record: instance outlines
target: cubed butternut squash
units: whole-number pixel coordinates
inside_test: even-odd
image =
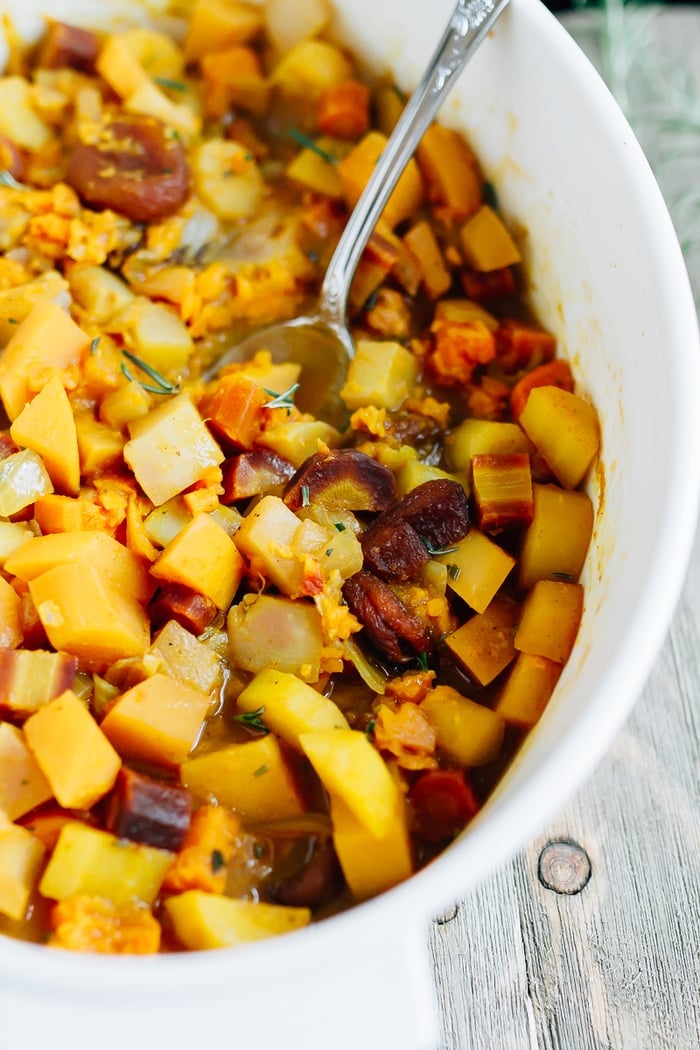
[[[583,492],[565,490],[553,485],[533,484],[533,519],[525,534],[519,560],[519,584],[524,589],[529,589],[538,579],[560,579],[571,582],[577,581],[583,566],[593,530],[594,510],[590,498]]]
[[[71,495],[77,495],[80,483],[80,468],[76,427],[72,409],[63,385],[59,377],[55,374],[30,403],[26,404],[10,428],[10,436],[20,446],[31,449],[41,457],[54,486],[58,491]]]
[[[308,925],[311,919],[310,909],[301,907],[290,907],[247,900],[240,900],[196,890],[191,890],[167,899],[165,906],[178,938],[185,947],[193,950],[228,947],[290,932]]]
[[[387,142],[387,138],[379,131],[371,130],[361,139],[350,153],[339,162],[338,171],[342,180],[345,199],[349,209],[356,204]],[[411,160],[406,167],[383,212],[382,219],[392,229],[404,220],[413,216],[424,200],[424,188],[419,167],[415,160]]]
[[[40,841],[25,828],[12,824],[8,824],[0,827],[0,912],[12,919],[18,921],[24,918],[32,891],[36,883],[44,855],[44,848]]]
[[[209,800],[213,799],[236,812],[248,824],[280,820],[304,813],[305,805],[288,763],[276,738],[271,734],[260,739],[232,745],[195,755],[180,766],[181,780],[197,798]]]
[[[435,730],[439,748],[451,758],[466,766],[480,766],[493,761],[500,752],[505,730],[505,722],[501,715],[463,696],[452,687],[440,685],[435,687],[421,704],[421,710],[428,718]]]
[[[231,0],[197,0],[192,11],[184,44],[185,59],[189,63],[194,62],[210,52],[220,51],[233,45],[246,43],[256,35],[263,26],[263,11],[258,5]]]
[[[117,905],[126,904],[135,901],[150,905],[155,900],[166,873],[173,861],[173,853],[121,839],[109,833],[76,821],[70,821],[62,827],[54,850],[39,884],[39,891],[44,897],[61,901],[79,894],[95,895],[107,898]]]
[[[336,154],[337,146],[334,140],[327,137],[322,137],[317,140],[314,149],[308,147],[301,150],[288,165],[286,171],[288,177],[305,187],[332,199],[340,200],[343,196],[343,182],[335,164],[331,160]]]
[[[426,220],[421,220],[409,229],[404,237],[404,243],[419,261],[422,274],[422,279],[426,292],[431,299],[436,299],[445,294],[450,288],[452,281],[451,273],[445,263],[443,255],[432,228]]]
[[[27,720],[24,729],[27,744],[50,785],[53,793],[60,805],[66,808],[89,809],[112,788],[121,765],[121,759],[84,705],[70,690],[44,706]]]
[[[27,744],[23,731],[10,723],[2,722],[0,726],[0,809],[12,822],[52,797],[52,789]]]
[[[102,731],[121,754],[132,759],[173,767],[184,761],[197,741],[210,705],[210,697],[198,690],[192,689],[164,674],[156,673],[125,692],[109,710],[101,724]]]
[[[334,846],[346,881],[355,900],[362,901],[391,888],[410,876],[413,870],[413,864],[404,802],[400,796],[393,818],[382,835],[374,836],[339,796],[331,796],[331,814]]]
[[[465,259],[475,269],[481,272],[489,272],[520,263],[521,255],[506,226],[490,206],[483,204],[469,217],[460,230],[460,242]]]
[[[425,133],[417,151],[418,163],[427,183],[429,196],[432,201],[446,205],[460,217],[465,217],[475,212],[481,203],[483,190],[481,174],[475,157],[463,136],[457,132],[434,123]]]
[[[230,605],[243,577],[245,563],[234,542],[209,513],[195,515],[168,545],[152,566],[151,572],[157,579],[182,584],[211,599],[219,609],[225,610]]]
[[[327,41],[311,39],[300,41],[284,54],[272,71],[271,78],[274,85],[285,98],[293,101],[306,99],[316,102],[327,88],[349,79],[352,75],[352,68],[350,62],[340,49]]]
[[[260,710],[260,717],[271,730],[292,746],[300,748],[300,738],[302,734],[324,729],[349,729],[346,718],[333,700],[323,695],[295,675],[269,669],[265,669],[259,673],[239,695],[236,702],[240,711],[249,713]]]
[[[448,587],[461,597],[472,608],[479,613],[484,612],[515,564],[515,559],[501,547],[476,529],[471,529],[467,536],[456,545],[457,550],[438,556],[438,560],[448,567]]]
[[[515,648],[520,651],[541,656],[560,664],[567,663],[580,625],[583,607],[583,588],[579,584],[562,581],[538,580],[524,601],[514,641]]]
[[[494,708],[495,712],[509,724],[524,729],[529,729],[538,722],[553,692],[562,670],[562,665],[544,657],[521,652],[517,658]]]
[[[418,365],[415,356],[399,343],[387,341],[358,340],[356,352],[349,366],[346,381],[339,396],[351,412],[371,404],[390,410],[396,410],[410,393],[417,379]]]
[[[445,643],[469,674],[481,685],[487,685],[497,677],[517,655],[514,638],[519,609],[517,604],[508,599],[497,596],[483,613],[476,615],[446,637]]]
[[[572,489],[580,484],[598,451],[600,443],[600,430],[596,411],[592,404],[575,394],[555,386],[543,386],[532,389],[518,419],[521,426],[564,488]]]

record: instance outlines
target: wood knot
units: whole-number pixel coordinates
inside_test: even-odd
[[[457,915],[458,909],[458,905],[456,904],[434,919],[438,925],[444,925],[453,921]]]
[[[576,843],[564,840],[548,843],[540,854],[538,865],[538,877],[543,886],[559,894],[573,895],[581,891],[589,881],[592,872],[590,859],[584,849]]]

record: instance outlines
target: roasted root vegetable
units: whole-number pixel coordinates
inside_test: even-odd
[[[533,314],[525,291],[538,283],[522,247],[522,227],[508,222],[464,132],[435,123],[427,130],[366,245],[351,285],[348,310],[354,345],[334,422],[308,409],[324,372],[308,346],[292,361],[265,347],[250,359],[211,367],[243,335],[301,315],[318,296],[333,249],[408,99],[389,77],[374,82],[337,34],[332,0],[188,0],[135,25],[129,4],[117,31],[107,31],[87,3],[84,26],[50,20],[33,50],[14,54],[0,80],[0,909],[3,931],[65,950],[135,955],[230,946],[291,930],[399,884],[467,828],[550,701],[574,647],[586,601],[582,574],[594,524],[600,424],[551,332]]]

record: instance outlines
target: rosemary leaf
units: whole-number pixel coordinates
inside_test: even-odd
[[[265,711],[264,705],[255,710],[233,716],[232,720],[241,724],[247,727],[266,734],[269,733],[269,729],[264,722],[262,717]]]
[[[137,381],[146,391],[162,395],[176,394],[180,388],[166,379],[158,372],[136,355],[127,350],[122,350],[123,356],[138,369],[151,379],[155,385],[150,385],[134,377],[122,361],[121,367],[122,373],[131,381]]]
[[[28,191],[29,187],[16,180],[9,170],[5,169],[0,171],[0,185],[17,190]]]
[[[311,138],[297,129],[290,129],[289,133],[290,137],[303,147],[310,150],[327,163],[332,164],[337,164],[337,158],[331,153],[321,147]]]

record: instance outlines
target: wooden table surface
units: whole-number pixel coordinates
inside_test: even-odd
[[[441,1028],[440,1050],[698,1050],[700,1043],[700,537],[698,533],[685,587],[669,636],[633,714],[590,780],[559,816],[520,855],[434,924],[430,939]],[[685,133],[696,136],[685,186],[681,185],[679,165],[663,168],[665,151],[655,149],[666,127],[650,127],[634,109],[649,84],[633,82],[628,112],[659,178],[684,247],[698,304],[700,300],[700,15],[699,6],[682,12],[644,13],[655,22],[644,29],[673,52],[673,69],[693,73],[683,81],[687,99],[673,98],[674,105],[694,104]],[[595,59],[601,59],[595,32],[577,14],[566,25]],[[689,194],[694,194],[694,229],[687,228]],[[673,72],[660,90],[671,92]]]

